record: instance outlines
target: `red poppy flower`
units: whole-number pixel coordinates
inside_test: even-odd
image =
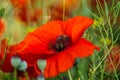
[[[1,18],[0,19],[0,37],[3,32],[5,28],[4,24]]]
[[[76,16],[76,17],[69,19],[66,21],[53,21],[46,24],[40,27],[33,32],[28,34],[22,42],[16,45],[11,48],[11,51],[15,51],[14,53],[12,52],[8,54],[5,63],[3,64],[4,68],[3,66],[4,71],[10,71],[10,68],[9,70],[7,66],[6,69],[4,69],[6,64],[6,66],[10,63],[9,60],[11,56],[16,55],[20,56],[20,58],[24,60],[28,63],[28,67],[31,66],[36,70],[37,75],[34,76],[38,76],[40,74],[40,70],[37,67],[36,63],[38,59],[45,59],[47,62],[46,69],[45,67],[44,74],[45,78],[53,77],[58,75],[59,73],[64,72],[70,68],[71,68],[74,63],[74,62],[77,57],[80,58],[84,58],[89,56],[93,54],[94,49],[100,49],[85,39],[83,38],[81,38],[84,32],[93,22],[94,21],[89,18],[81,16]],[[33,73],[32,71],[31,73]]]

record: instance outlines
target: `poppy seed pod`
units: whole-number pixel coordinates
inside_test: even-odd
[[[27,65],[28,66],[26,61],[22,61],[24,62],[21,62],[20,67],[19,65],[18,70],[23,71],[25,71],[27,69]]]
[[[38,67],[41,71],[43,73],[46,66],[46,60],[42,60],[40,58],[37,62],[37,65]]]
[[[22,61],[21,60],[18,56],[13,56],[10,61],[12,66],[15,68],[18,68],[20,65]]]

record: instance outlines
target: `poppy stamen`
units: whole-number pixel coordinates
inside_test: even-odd
[[[61,35],[57,37],[54,44],[51,45],[51,48],[58,52],[60,52],[67,48],[70,44],[70,40],[71,41],[69,36],[65,35]]]

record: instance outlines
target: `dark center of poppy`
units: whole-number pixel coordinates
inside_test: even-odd
[[[61,35],[57,37],[54,44],[51,45],[51,48],[58,52],[60,52],[69,47],[71,43],[70,37],[66,35]]]

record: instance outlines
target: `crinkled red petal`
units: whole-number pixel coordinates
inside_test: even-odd
[[[83,34],[85,30],[89,27],[91,27],[89,26],[93,24],[93,20],[87,17],[83,16],[76,16],[76,17],[68,19],[69,20],[65,21],[65,30],[66,34],[70,35],[72,38],[73,43],[75,43],[77,40],[78,42],[78,40]]]
[[[76,58],[83,58],[88,57],[93,54],[94,50],[98,48],[97,47],[85,39],[83,38],[81,38],[78,42],[78,43],[67,49],[62,52],[59,53],[53,56],[48,58],[47,60],[47,64],[45,69],[44,76],[47,78],[54,77],[58,75],[59,73],[64,72],[71,68],[73,65]]]

